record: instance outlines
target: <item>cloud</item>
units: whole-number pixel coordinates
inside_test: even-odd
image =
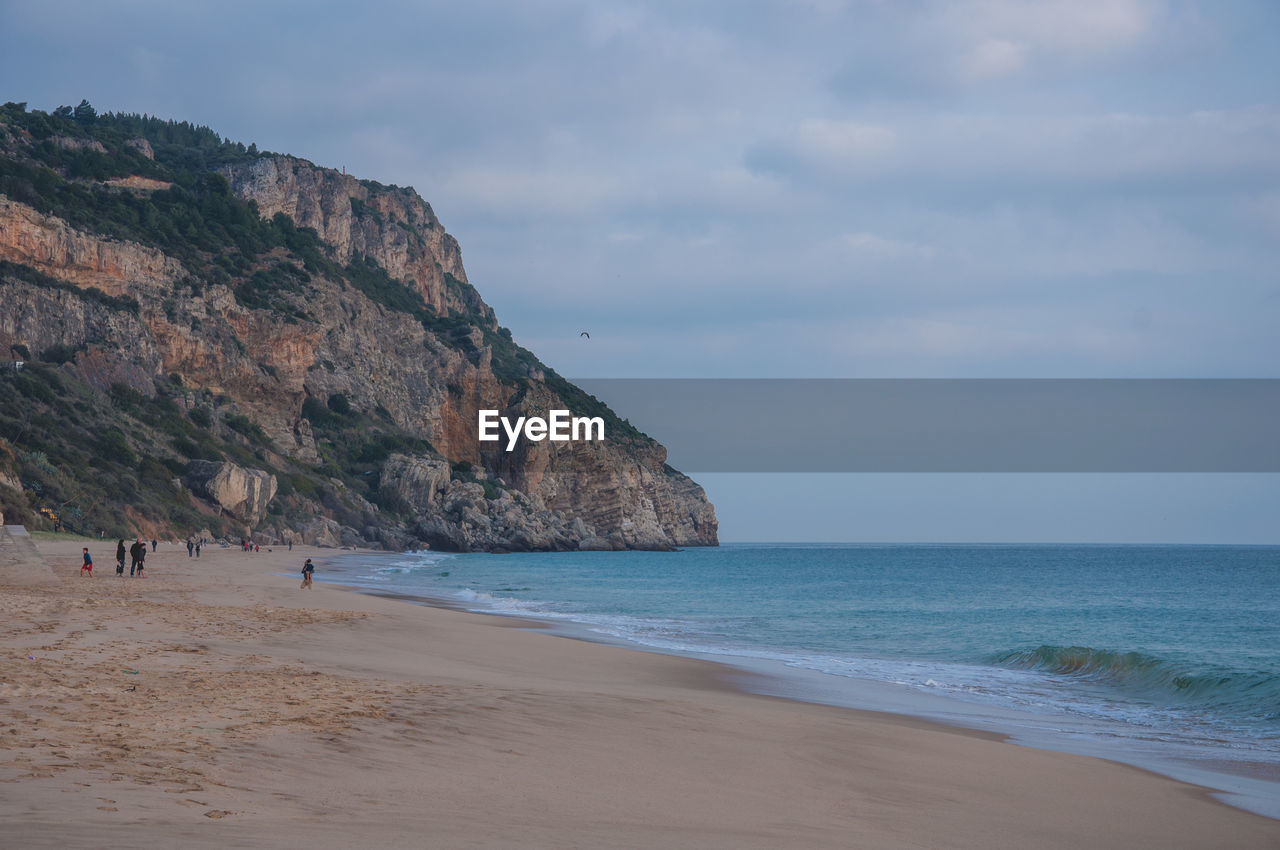
[[[1239,210],[1246,224],[1262,228],[1272,234],[1280,235],[1280,190],[1272,190],[1248,197],[1242,200],[1239,205]]]
[[[850,58],[830,77],[835,90],[854,99],[949,96],[1019,77],[1037,77],[1053,71],[1086,69],[1137,52],[1152,43],[1161,29],[1170,25],[1171,15],[1162,0],[937,0],[920,4],[861,4],[846,11],[849,23],[857,22]]]
[[[609,242],[616,243],[632,243],[644,241],[646,237],[643,233],[619,231],[616,231],[608,234],[607,238]]]
[[[632,35],[640,31],[643,25],[643,13],[639,8],[632,6],[624,7],[613,5],[606,5],[602,3],[588,10],[585,23],[585,27],[588,43],[594,47],[602,47],[619,37]]]
[[[894,131],[888,127],[860,122],[813,118],[802,121],[791,136],[790,145],[799,155],[825,161],[868,162],[878,162],[894,150],[896,138]]]
[[[893,359],[905,357],[938,363],[965,361],[1011,361],[1025,358],[1064,357],[1081,362],[1107,361],[1114,364],[1130,361],[1143,345],[1141,332],[1131,326],[1100,326],[1095,316],[1065,318],[1058,313],[1052,326],[1047,327],[1042,311],[992,312],[985,310],[958,312],[907,318],[887,318],[864,324],[834,339],[833,348],[847,356],[860,358]]]
[[[1183,113],[983,114],[949,112],[906,115],[891,124],[804,118],[789,132],[748,152],[748,164],[760,172],[858,180],[927,179],[961,183],[1027,181],[1122,181],[1159,179],[1167,184],[1261,173],[1271,179],[1280,174],[1280,111],[1274,105]]]
[[[936,252],[933,247],[908,240],[889,238],[866,232],[858,232],[840,235],[837,239],[838,245],[846,250],[851,257],[874,261],[924,260],[933,258]]]
[[[929,25],[943,27],[957,34],[960,40],[1006,40],[1029,51],[1094,54],[1129,48],[1148,34],[1162,17],[1163,4],[1152,0],[977,0],[969,3],[946,3],[936,7],[937,18]]]
[[[524,170],[509,168],[474,166],[451,172],[439,187],[453,197],[463,199],[464,211],[472,213],[480,212],[500,216],[517,216],[559,214],[584,215],[600,210],[618,197],[620,182],[616,177],[587,170],[580,171],[558,170]]]
[[[1025,66],[1030,49],[1027,45],[996,38],[986,38],[962,56],[959,63],[961,75],[966,79],[976,81],[1003,76],[1016,72]]]

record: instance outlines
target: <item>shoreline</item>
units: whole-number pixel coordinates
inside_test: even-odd
[[[468,606],[445,596],[388,590],[353,584],[339,584],[350,592],[430,607],[493,617],[512,627],[534,629],[550,635],[626,650],[702,661],[724,668],[720,675],[726,685],[742,693],[920,721],[957,731],[988,735],[1018,746],[1100,759],[1142,770],[1204,789],[1216,802],[1280,822],[1280,769],[1271,763],[1190,758],[1143,751],[1130,744],[1128,749],[1114,750],[1095,738],[1067,732],[1049,733],[1030,728],[1036,716],[1012,710],[979,706],[944,695],[924,694],[880,680],[840,676],[744,655],[669,649],[594,631],[586,624],[573,620],[539,618],[536,614],[508,612]],[[388,553],[344,553],[327,559],[327,563]]]
[[[329,559],[364,554],[298,547],[291,553],[209,549],[197,564],[174,544],[163,544],[143,580],[117,579],[95,541],[87,544],[101,561],[92,580],[66,577],[81,541],[37,541],[63,581],[55,588],[4,587],[3,653],[4,763],[0,767],[0,833],[16,847],[88,847],[168,844],[280,846],[696,847],[1076,847],[1269,847],[1280,843],[1280,823],[1213,800],[1207,790],[1117,763],[1001,743],[998,736],[907,718],[744,693],[724,677],[728,665],[568,639],[493,617],[354,593],[325,581]],[[315,590],[303,591],[286,579],[307,556],[321,565]]]

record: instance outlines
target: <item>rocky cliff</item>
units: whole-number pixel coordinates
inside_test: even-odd
[[[700,487],[665,464],[665,450],[519,348],[466,278],[458,244],[414,191],[364,181],[287,156],[259,154],[200,128],[132,116],[103,116],[84,124],[7,105],[0,114],[0,348],[36,361],[22,373],[5,374],[25,407],[0,420],[0,437],[12,447],[22,481],[67,494],[95,489],[69,466],[98,457],[81,446],[56,444],[32,434],[32,419],[74,418],[76,400],[89,409],[66,429],[92,444],[106,428],[132,465],[102,467],[130,481],[170,487],[182,510],[152,506],[144,519],[154,527],[223,522],[227,533],[250,530],[265,539],[476,549],[659,548],[716,544],[716,516]],[[476,412],[494,407],[506,415],[543,415],[554,407],[607,419],[607,440],[595,443],[526,443],[510,454],[477,441]],[[32,385],[33,368],[60,388],[48,400]],[[236,506],[231,491],[254,494]],[[29,509],[42,499],[27,487]],[[48,458],[49,472],[30,459]]]
[[[299,227],[314,229],[339,263],[346,264],[355,256],[367,256],[385,269],[391,277],[409,284],[438,315],[478,313],[496,328],[492,313],[466,283],[458,242],[445,231],[428,204],[411,189],[379,186],[330,169],[322,169],[294,157],[266,156],[221,167],[236,197],[255,202],[261,215],[268,219],[281,212]]]

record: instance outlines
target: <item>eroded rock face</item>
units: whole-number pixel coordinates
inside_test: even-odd
[[[45,289],[18,280],[3,284],[3,303],[0,307],[0,350],[7,351],[14,345],[25,345],[34,355],[54,344],[80,349],[73,366],[85,380],[104,391],[117,382],[147,392],[152,392],[154,376],[163,368],[163,359],[144,321],[137,314],[108,307],[71,291]]]
[[[156,249],[130,242],[107,239],[73,227],[61,219],[43,214],[30,207],[0,195],[0,259],[28,266],[85,288],[95,287],[110,295],[148,295],[167,290],[182,273],[181,264]]]
[[[678,473],[660,473],[666,480],[657,482],[647,467],[638,464],[618,471],[600,467],[590,473],[550,474],[531,492],[522,492],[476,468],[472,473],[479,481],[490,480],[491,485],[454,479],[449,462],[440,459],[392,454],[383,469],[380,489],[385,504],[398,505],[417,518],[417,535],[436,547],[454,551],[666,549],[679,545],[714,545],[716,525],[714,511],[698,486]],[[561,504],[549,503],[542,495],[550,492]]]
[[[500,447],[483,453],[484,466],[525,493],[536,494],[549,510],[582,520],[587,532],[577,536],[577,541],[588,541],[588,548],[660,549],[672,546],[717,545],[718,522],[702,488],[687,477],[666,465],[667,453],[663,446],[647,438],[635,437],[625,449],[610,441],[561,443],[520,441],[512,452]],[[539,415],[565,405],[543,387],[534,384],[504,415],[511,417]]]
[[[237,196],[254,201],[265,219],[284,212],[297,226],[314,228],[323,240],[333,246],[337,261],[347,264],[356,254],[373,258],[395,278],[410,282],[440,315],[464,312],[479,299],[468,299],[465,291],[448,287],[446,274],[466,283],[459,244],[440,224],[430,206],[411,189],[381,187],[376,193],[350,175],[314,166],[302,160],[283,156],[259,158],[247,163],[224,166],[223,172]]]
[[[449,488],[451,481],[451,466],[445,459],[392,454],[383,468],[380,484],[381,491],[402,501],[406,507],[419,514],[430,513],[441,505],[443,495]]]
[[[275,476],[261,470],[245,469],[233,463],[197,460],[189,462],[184,479],[186,486],[202,497],[217,505],[237,519],[252,527],[258,524],[266,512],[268,505],[277,492],[277,481]]]
[[[395,454],[389,458],[383,470],[381,493],[385,503],[404,505],[415,518],[415,536],[437,549],[452,551],[550,551],[578,548],[578,539],[589,532],[586,526],[550,509],[536,496],[530,496],[501,484],[491,483],[487,492],[484,484],[453,479],[449,462],[432,458]],[[477,473],[484,481],[482,470]]]

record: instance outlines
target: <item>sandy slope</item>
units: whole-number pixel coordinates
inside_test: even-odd
[[[0,847],[881,847],[1279,847],[1280,823],[1226,807],[1193,787],[1114,763],[1017,747],[986,736],[899,718],[740,694],[721,684],[717,665],[590,644],[514,627],[511,621],[370,598],[324,585],[323,550],[266,553],[208,549],[197,563],[175,544],[162,544],[144,581],[116,578],[110,542],[92,545],[98,576],[74,578],[80,543],[38,543],[65,580],[58,588],[0,587]],[[307,555],[321,562],[315,591],[273,573],[296,571]]]

